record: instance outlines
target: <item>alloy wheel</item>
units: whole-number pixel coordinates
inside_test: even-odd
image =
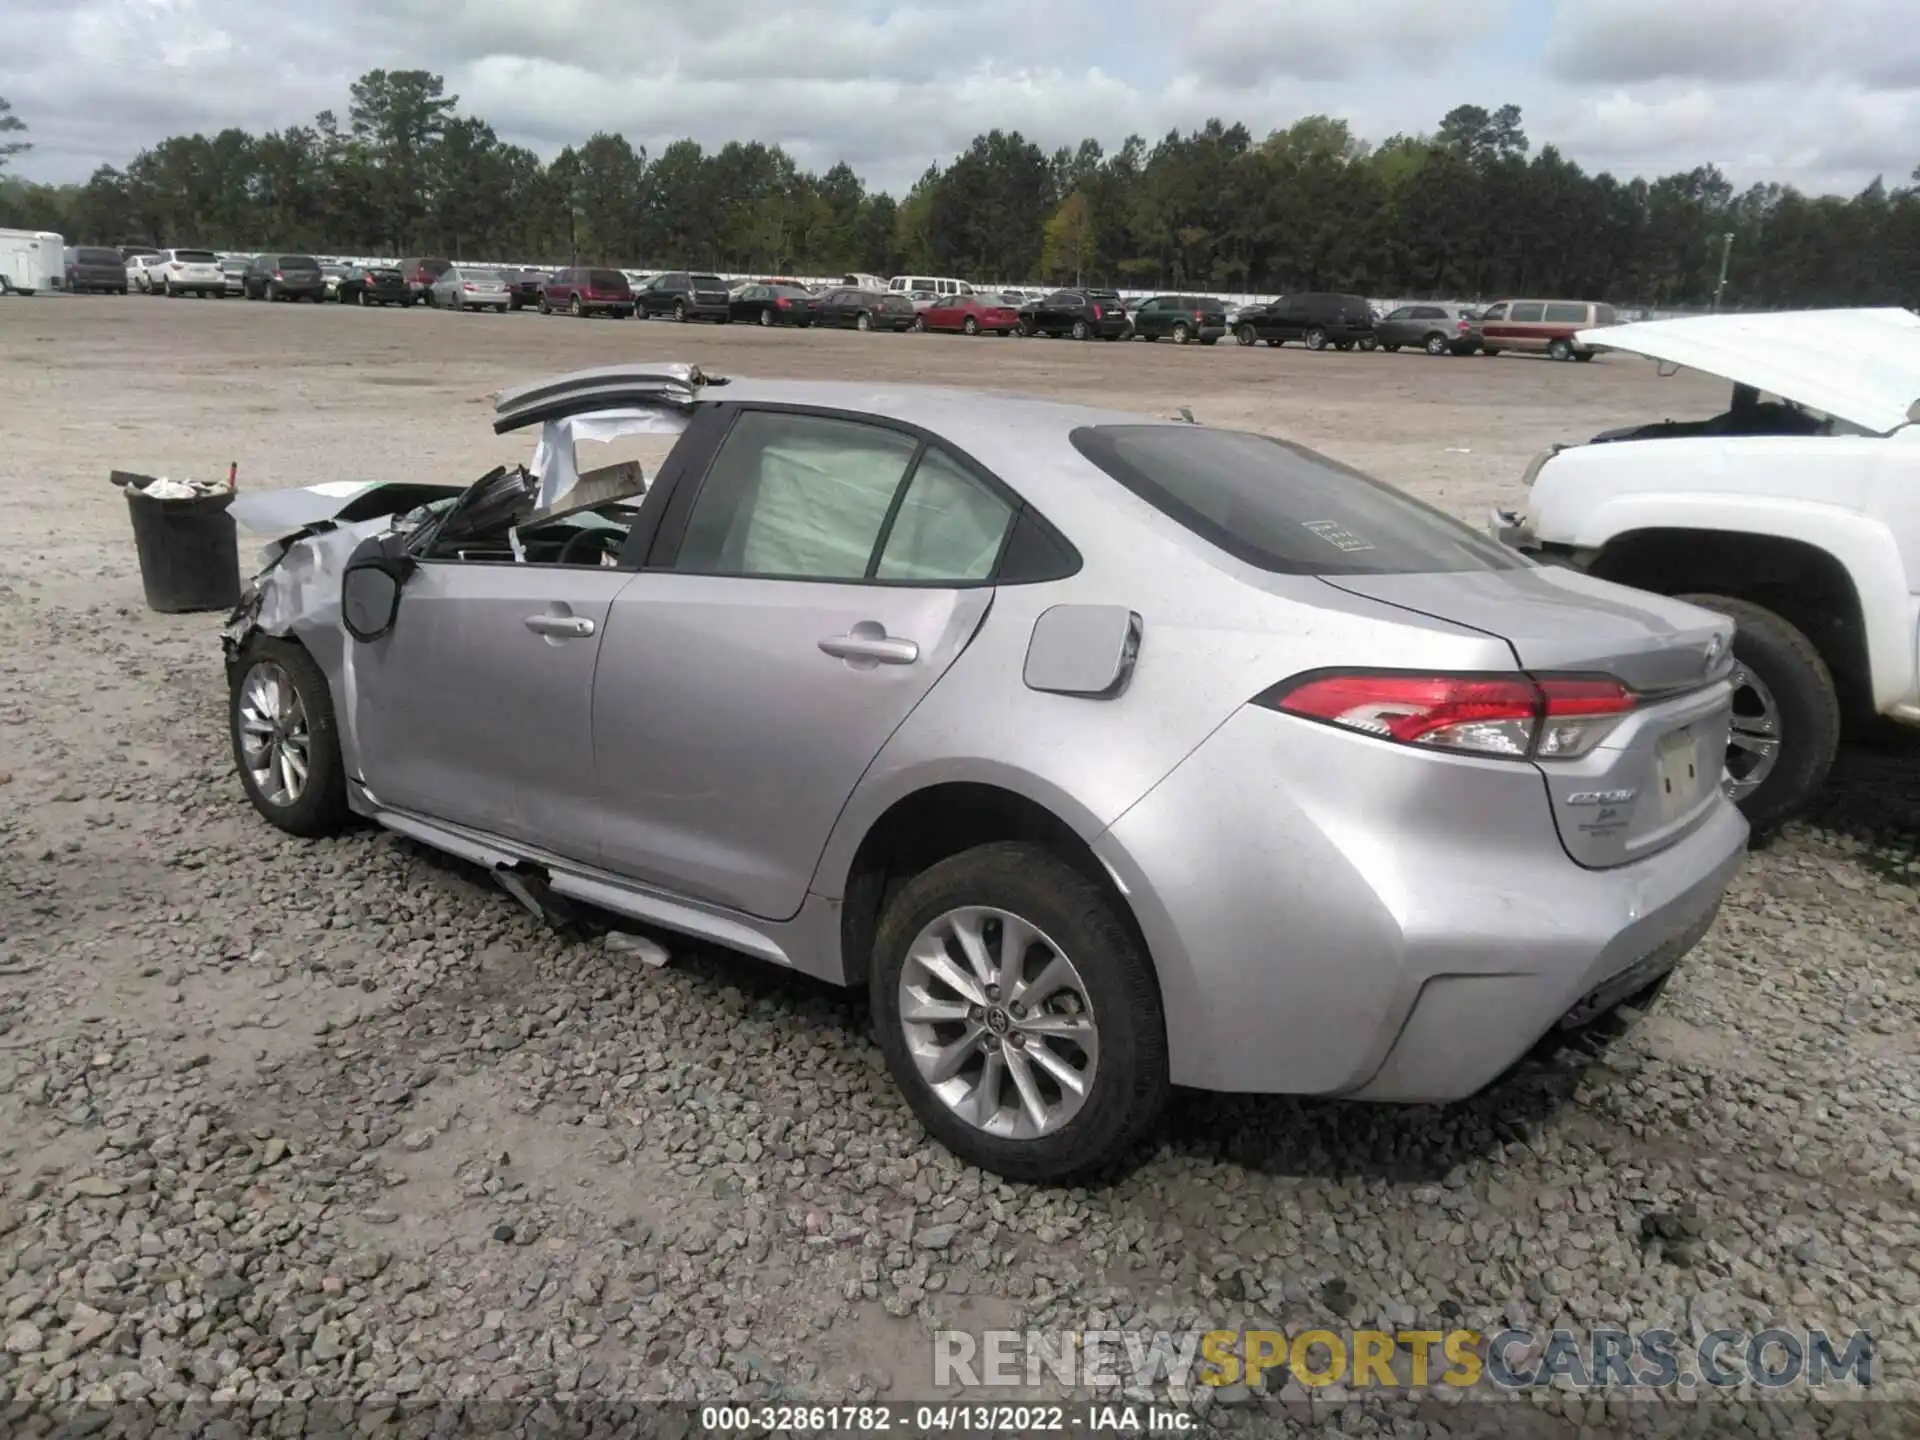
[[[1746,665],[1736,664],[1730,677],[1733,688],[1733,712],[1723,776],[1723,790],[1735,803],[1743,800],[1767,781],[1777,764],[1781,740],[1780,708],[1768,685]]]
[[[1099,1057],[1097,1022],[1085,983],[1069,956],[1037,927],[1006,909],[967,906],[938,915],[916,937],[902,965],[898,993],[901,1023],[910,1057],[932,1093],[955,1116],[975,1128],[1003,1138],[1023,1140],[1054,1134],[1072,1122],[1091,1094]]]
[[[300,694],[284,668],[271,660],[256,661],[243,680],[238,711],[242,762],[257,791],[270,805],[283,806],[294,805],[305,791],[310,768],[311,736],[306,710]]]

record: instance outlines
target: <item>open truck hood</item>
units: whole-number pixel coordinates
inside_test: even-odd
[[[1860,308],[1749,314],[1730,314],[1641,322],[1580,331],[1576,338],[1582,344],[1635,354],[1725,378],[1882,435],[1920,419],[1920,316],[1900,308]]]

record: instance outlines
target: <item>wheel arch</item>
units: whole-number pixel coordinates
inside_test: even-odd
[[[1831,549],[1813,541],[1756,530],[1650,526],[1621,532],[1599,548],[1586,568],[1595,577],[1659,593],[1713,593],[1747,601],[1772,611],[1809,637],[1833,675],[1845,708],[1856,715],[1876,710],[1872,642],[1854,569]]]
[[[840,943],[847,985],[865,984],[879,919],[887,903],[908,880],[939,861],[977,846],[998,841],[1024,841],[1044,846],[1100,888],[1152,966],[1152,954],[1133,908],[1110,869],[1097,855],[1082,828],[1100,829],[1089,814],[1072,823],[1060,812],[1078,807],[1047,803],[993,778],[939,779],[902,793],[861,829],[857,841],[839,836],[841,856],[832,843],[823,861],[838,882],[816,876],[816,888],[840,896]]]

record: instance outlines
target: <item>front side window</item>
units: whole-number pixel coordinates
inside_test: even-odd
[[[749,411],[738,418],[712,462],[690,515],[674,568],[695,573],[856,581],[866,577],[895,495],[919,447],[912,437],[879,427],[835,418]]]
[[[1497,321],[1506,319],[1507,306],[1505,302],[1501,302],[1489,307],[1481,317],[1483,321]]]
[[[1414,317],[1415,313],[1414,307],[1401,307],[1388,314],[1385,318],[1390,321],[1397,321],[1406,320]]]
[[[1463,524],[1385,484],[1319,454],[1267,436],[1188,425],[1082,426],[1070,438],[1081,454],[1118,483],[1209,544],[1255,567],[1277,573],[1323,575],[1461,572],[1519,568],[1527,563]]]

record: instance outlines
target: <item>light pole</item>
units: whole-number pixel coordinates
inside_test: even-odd
[[[1723,293],[1727,283],[1731,248],[1734,238],[1734,232],[1724,232],[1722,236],[1723,247],[1718,279],[1713,295],[1712,309],[1715,314],[1719,311]]]

